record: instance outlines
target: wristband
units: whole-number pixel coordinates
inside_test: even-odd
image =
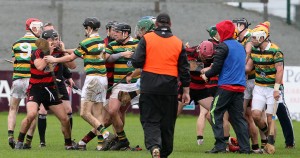
[[[276,83],[275,83],[274,87],[274,91],[279,91],[280,84]]]

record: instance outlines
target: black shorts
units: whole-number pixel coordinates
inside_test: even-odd
[[[59,92],[62,96],[62,98],[60,99],[65,100],[70,100],[69,97],[69,95],[65,84],[63,83],[65,82],[61,82],[57,83],[58,85]]]
[[[49,110],[49,106],[57,105],[62,103],[61,99],[59,99],[54,88],[50,88],[38,86],[32,86],[29,91],[28,96],[28,102],[36,102],[40,107],[40,103],[41,105],[42,103],[46,110]]]
[[[209,97],[210,96],[214,97],[217,91],[218,87],[219,86],[215,86],[213,87],[207,88],[208,90]]]
[[[193,99],[196,104],[197,104],[198,101],[206,98],[210,96],[208,93],[208,91],[205,87],[205,89],[199,89],[201,90],[197,89],[190,89],[190,94],[191,102]]]

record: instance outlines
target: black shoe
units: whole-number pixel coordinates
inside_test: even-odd
[[[46,147],[46,143],[44,142],[40,142],[40,147],[42,148]]]
[[[285,148],[290,149],[294,149],[295,148],[295,144],[291,145],[286,145]]]
[[[212,150],[206,151],[204,152],[207,153],[215,154],[218,153],[226,153],[226,149],[216,149],[215,146]]]
[[[111,150],[119,150],[123,151],[129,149],[130,149],[129,144],[130,144],[127,138],[126,140],[124,140],[120,141],[120,140],[116,142],[117,143],[113,145],[110,149]]]
[[[15,139],[14,141],[14,137],[10,137],[8,138],[9,146],[13,149],[14,149],[16,144]]]
[[[31,149],[31,145],[25,143],[23,146],[23,149]]]
[[[65,150],[76,150],[76,147],[72,145],[65,145]]]
[[[109,150],[112,146],[116,144],[117,143],[113,143],[116,138],[117,140],[117,138],[114,134],[110,133],[109,133],[108,137],[103,140],[103,144],[101,148],[100,149],[100,150],[98,148],[96,149],[100,151],[106,151]]]
[[[76,143],[75,146],[74,146],[76,150],[88,150],[86,148],[86,144],[82,145],[79,145],[79,143]]]
[[[23,149],[23,142],[19,142],[19,140],[15,145],[14,149],[15,148],[16,149],[20,149],[18,150]]]

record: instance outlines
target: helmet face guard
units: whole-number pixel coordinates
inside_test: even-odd
[[[235,19],[231,21],[235,24],[236,24],[238,32],[238,35],[236,36],[239,36],[241,32],[242,32],[247,29],[248,29],[248,28],[251,24],[252,23],[248,23],[248,22],[245,18],[241,18],[239,19]],[[244,28],[242,29],[240,28],[243,24]]]
[[[26,20],[25,29],[30,31],[31,32],[37,37],[39,37],[39,35],[41,32],[43,28],[43,23],[38,19],[34,18],[30,18]]]

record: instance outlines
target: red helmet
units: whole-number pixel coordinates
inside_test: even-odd
[[[213,57],[214,51],[214,47],[212,42],[208,41],[205,41],[201,42],[197,48],[197,51],[199,55],[199,59],[200,58],[203,60],[212,59]]]
[[[42,26],[42,22],[38,19],[34,18],[30,18],[26,20],[25,29],[27,30],[31,30],[33,26],[33,24],[32,26],[33,22],[38,22],[39,24],[40,26],[41,24],[40,28]]]

